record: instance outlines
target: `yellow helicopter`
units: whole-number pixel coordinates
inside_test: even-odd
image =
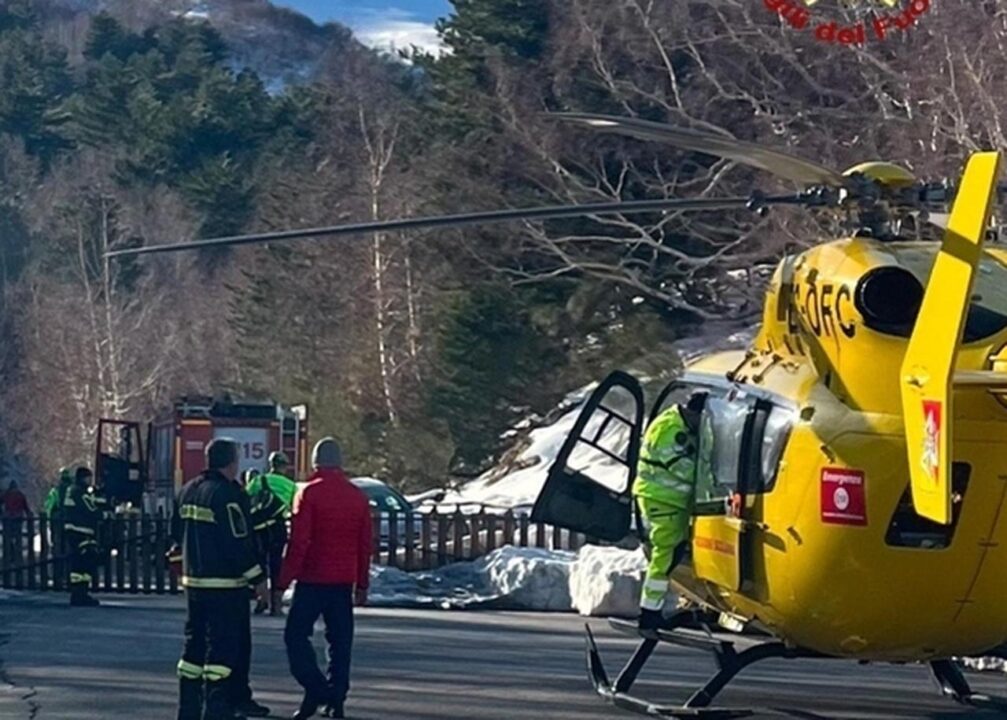
[[[649,417],[680,394],[699,387],[709,393],[699,454],[713,480],[699,488],[687,561],[677,567],[671,581],[694,604],[671,615],[656,637],[645,637],[615,682],[609,681],[589,628],[589,669],[597,691],[621,707],[651,715],[683,717],[747,715],[752,711],[711,707],[715,696],[744,668],[763,659],[813,657],[889,662],[927,662],[945,695],[965,704],[994,702],[974,694],[952,657],[1000,653],[1007,640],[1007,511],[1007,475],[996,464],[1007,437],[1007,251],[984,245],[998,188],[999,153],[977,153],[969,159],[959,184],[926,183],[892,163],[865,163],[843,173],[757,145],[634,119],[567,113],[554,115],[561,122],[675,145],[768,171],[805,187],[796,194],[726,198],[665,199],[509,210],[267,233],[114,251],[109,257],[395,230],[622,213],[794,206],[832,214],[850,223],[848,234],[782,260],[767,290],[761,329],[748,350],[712,354],[688,365],[684,374],[660,393]],[[632,533],[631,490],[646,413],[643,389],[633,377],[618,371],[603,381],[588,401],[555,462],[533,512],[533,519],[579,531],[597,540],[618,542]],[[682,705],[662,707],[628,693],[659,641],[711,651],[720,669]],[[906,240],[903,228],[928,221],[946,229],[942,243]],[[635,625],[613,621],[614,627],[636,635]]]

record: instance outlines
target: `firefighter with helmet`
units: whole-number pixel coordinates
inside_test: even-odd
[[[673,405],[658,416],[648,428],[643,439],[633,493],[642,518],[650,555],[641,595],[640,629],[647,632],[655,631],[662,623],[662,612],[669,595],[669,578],[674,567],[680,562],[687,546],[692,511],[695,504],[700,420],[707,396],[705,392],[694,392],[685,403]]]
[[[100,604],[98,600],[89,595],[89,590],[98,559],[98,534],[102,511],[97,506],[89,489],[94,475],[88,467],[79,467],[75,472],[72,484],[66,493],[64,501],[62,522],[66,546],[70,556],[70,606],[96,606]]]

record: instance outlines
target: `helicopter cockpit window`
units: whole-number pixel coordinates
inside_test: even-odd
[[[722,500],[732,494],[737,486],[746,421],[752,405],[744,399],[738,398],[710,396],[707,401],[701,421],[699,451],[697,467],[697,505]]]
[[[768,492],[774,486],[779,468],[781,458],[792,428],[795,417],[795,413],[792,409],[774,405],[769,411],[765,421],[762,437],[761,458],[761,474],[759,486],[751,490],[757,492]]]

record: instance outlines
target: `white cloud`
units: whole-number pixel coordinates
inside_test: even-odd
[[[389,8],[381,11],[372,11],[352,25],[356,37],[365,44],[376,49],[391,51],[410,49],[414,46],[436,55],[443,54],[447,50],[442,44],[433,25],[415,20],[410,12],[395,8]]]

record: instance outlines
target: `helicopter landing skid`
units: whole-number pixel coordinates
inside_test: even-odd
[[[930,662],[931,673],[942,694],[960,704],[982,709],[990,709],[1003,711],[1007,710],[1007,700],[980,694],[973,693],[969,684],[957,663],[950,660],[939,660]]]
[[[716,638],[706,625],[706,617],[690,609],[671,616],[663,627],[655,631],[640,631],[635,623],[613,619],[609,621],[613,628],[622,633],[643,638],[613,684],[609,680],[590,626],[586,624],[587,656],[589,673],[593,686],[600,695],[618,707],[645,715],[662,717],[703,719],[748,717],[755,713],[753,709],[710,707],[713,700],[734,678],[741,670],[759,661],[774,658],[821,657],[816,654],[789,647],[777,640],[757,641],[740,651],[735,650],[735,641]],[[678,706],[658,705],[630,695],[629,691],[660,641],[710,652],[716,659],[718,671],[682,705]],[[686,627],[698,625],[705,630],[705,634],[694,634],[682,632]]]

